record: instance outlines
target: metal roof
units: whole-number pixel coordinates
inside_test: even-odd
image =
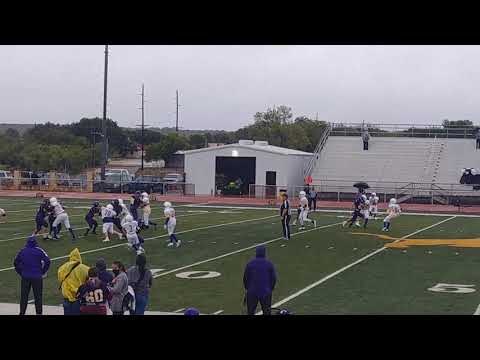
[[[302,151],[269,145],[263,145],[255,144],[249,145],[234,143],[220,146],[204,148],[192,150],[182,151],[177,151],[176,154],[191,154],[195,153],[211,151],[215,151],[223,149],[235,148],[244,149],[267,152],[282,155],[290,155],[311,156],[314,154]]]

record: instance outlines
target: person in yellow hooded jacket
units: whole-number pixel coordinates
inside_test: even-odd
[[[88,273],[89,267],[83,263],[78,248],[76,248],[70,252],[70,256],[68,261],[59,267],[58,272],[58,280],[60,284],[59,289],[61,290],[64,300],[63,304],[64,310],[64,315],[80,315],[80,303],[77,297],[78,288],[85,283],[88,278]]]

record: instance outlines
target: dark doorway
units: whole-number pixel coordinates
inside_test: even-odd
[[[275,198],[276,194],[276,172],[274,171],[267,171],[266,174],[266,190],[265,194],[267,198]]]
[[[216,157],[216,188],[221,190],[221,193],[225,195],[248,195],[249,189],[249,185],[255,183],[256,157]]]

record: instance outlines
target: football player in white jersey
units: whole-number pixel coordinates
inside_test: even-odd
[[[148,193],[144,192],[141,195],[141,201],[143,212],[143,225],[144,225],[146,229],[148,229],[150,224],[154,225],[156,231],[156,229],[157,223],[154,222],[150,220],[151,210],[150,201]]]
[[[305,229],[305,222],[307,222],[312,223],[315,228],[316,226],[316,221],[308,218],[308,214],[309,210],[308,205],[308,200],[304,191],[301,192],[300,205],[300,214],[299,219],[300,225],[299,230],[301,230]]]
[[[128,245],[135,250],[137,255],[145,252],[141,244],[141,237],[138,236],[139,227],[137,221],[135,221],[131,215],[127,215],[122,222],[122,227],[125,232],[128,241]]]
[[[72,237],[72,241],[77,240],[74,232],[70,225],[69,219],[68,215],[61,204],[56,198],[52,197],[50,200],[50,204],[53,210],[52,209],[55,219],[52,224],[53,232],[53,240],[59,240],[58,235],[58,225],[63,224],[67,228],[70,233]]]
[[[362,216],[363,214],[364,222],[363,226],[365,230],[366,228],[369,220],[370,210],[370,204],[369,200],[366,200],[362,208],[361,212]]]
[[[6,216],[6,213],[4,209],[0,208],[0,216]]]
[[[116,215],[116,213],[113,208],[113,204],[108,204],[106,207],[102,206],[101,210],[101,214],[103,222],[103,224],[102,231],[105,237],[106,238],[102,241],[105,242],[109,242],[110,240],[110,234],[114,234],[118,235],[118,236],[121,240],[123,236],[121,233],[114,230],[114,219]]]
[[[373,216],[373,219],[376,220],[376,218],[378,211],[378,205],[379,199],[376,193],[372,193],[368,200],[369,200],[370,205],[369,206],[369,211],[371,216]]]
[[[389,231],[390,227],[391,220],[399,216],[401,212],[401,209],[397,202],[395,198],[391,198],[389,204],[387,211],[387,215],[384,220],[382,231]]]
[[[297,215],[294,219],[292,226],[296,226],[297,224],[297,220],[301,223],[300,219],[302,210],[302,205],[299,203],[297,210]],[[306,192],[304,191],[300,191],[299,194],[299,200],[303,199],[302,198],[302,197],[306,197]]]
[[[176,228],[176,220],[175,211],[170,202],[165,202],[164,205],[164,209],[165,223],[164,227],[167,231],[169,236],[169,241],[168,246],[170,247],[174,246],[178,248],[180,246],[181,242],[176,236],[175,232]]]

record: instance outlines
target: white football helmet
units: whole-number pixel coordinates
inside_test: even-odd
[[[306,192],[304,191],[300,191],[299,194],[300,197],[305,197],[306,196]]]
[[[0,216],[6,216],[6,213],[4,209],[0,208]]]
[[[128,215],[125,217],[125,221],[127,222],[131,222],[133,221],[133,217],[132,215]]]
[[[375,197],[376,195],[375,191],[374,193],[373,191],[372,196]]]
[[[166,203],[165,201],[163,205],[165,208],[169,207],[173,206],[172,205],[170,202],[166,201]]]
[[[142,195],[140,196],[144,197],[148,197],[149,196],[147,192],[144,192],[140,194]]]
[[[112,204],[108,204],[106,207],[106,209],[111,210],[113,210],[113,205]]]
[[[118,201],[120,205],[124,205],[123,199],[118,199]]]
[[[390,204],[396,204],[397,202],[397,200],[395,198],[391,198],[390,200]]]
[[[369,205],[370,204],[369,200],[366,200],[365,203],[365,205]]]
[[[362,199],[363,197],[364,201],[367,201],[367,196],[364,194],[362,194]]]
[[[49,199],[50,204],[53,206],[53,204],[58,202],[57,199],[58,198],[53,197]]]

